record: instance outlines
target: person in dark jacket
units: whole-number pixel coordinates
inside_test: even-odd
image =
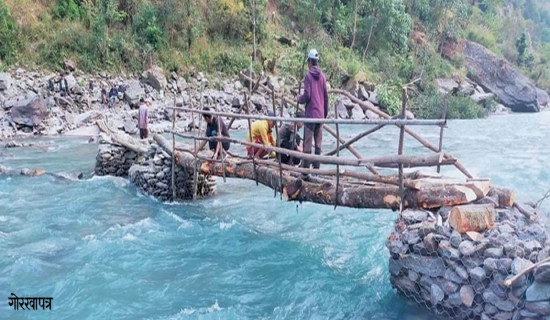
[[[305,104],[305,118],[322,119],[327,118],[329,106],[329,100],[325,76],[318,66],[319,60],[319,55],[316,49],[312,49],[308,54],[307,61],[309,70],[306,76],[304,86],[304,93],[298,99],[298,104]],[[303,152],[307,154],[311,153],[313,139],[315,142],[315,154],[320,156],[321,152],[323,124],[319,123],[306,123],[304,132]],[[302,167],[309,169],[311,162],[303,160]],[[319,162],[314,162],[312,166],[318,170],[320,166]]]
[[[228,129],[222,118],[207,114],[203,114],[203,117],[207,125],[206,130],[206,137],[218,137],[218,131],[220,127],[221,137],[230,137]],[[216,141],[202,141],[198,148],[195,152],[199,152],[206,144],[208,142],[210,150],[214,151],[213,159],[217,159],[220,154],[223,158],[222,152],[220,149],[220,143]],[[224,151],[228,151],[230,147],[230,142],[224,140],[221,145]],[[205,107],[202,111],[210,111],[209,107]],[[218,118],[220,122],[218,129]]]
[[[299,130],[304,126],[304,122],[293,122],[291,123],[286,123],[279,129],[278,134],[279,147],[294,151],[303,152],[301,141],[302,140],[299,134]],[[292,157],[288,155],[278,153],[277,156],[283,164],[294,165],[298,165],[302,159],[296,157]],[[305,114],[301,111],[296,114],[296,118],[305,118]],[[297,134],[294,136],[295,132]]]

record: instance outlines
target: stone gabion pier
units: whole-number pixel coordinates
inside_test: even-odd
[[[410,210],[404,211],[396,222],[396,226],[386,243],[391,255],[389,262],[390,282],[396,290],[407,298],[433,311],[446,319],[456,319],[509,320],[513,319],[542,320],[550,319],[550,263],[546,263],[522,276],[509,287],[504,282],[536,263],[547,259],[550,254],[550,245],[547,233],[542,225],[527,218],[514,207],[505,209],[495,209],[495,226],[480,233],[472,232],[462,234],[451,228],[448,223],[450,208],[443,208],[436,212]]]
[[[149,159],[141,165],[135,165],[130,168],[129,175],[130,181],[141,190],[146,193],[152,195],[162,201],[175,200],[177,201],[193,199],[194,181],[194,176],[193,172],[179,166],[175,166],[176,199],[172,199],[172,157],[157,145],[153,144],[154,151]],[[196,198],[202,198],[214,194],[216,190],[216,183],[214,178],[200,173],[197,177],[197,188]]]
[[[175,180],[176,198],[172,199],[173,195],[172,188],[172,157],[164,151],[157,144],[153,143],[147,153],[143,154],[139,154],[124,147],[111,142],[108,138],[100,138],[98,152],[96,159],[95,174],[99,176],[109,175],[129,178],[131,183],[145,193],[153,196],[161,201],[177,201],[193,199],[194,184],[195,178],[193,172],[179,166],[175,166]],[[197,176],[196,198],[206,197],[212,195],[216,192],[216,182],[213,177],[199,172]]]
[[[121,146],[110,143],[104,139],[100,138],[99,143],[98,152],[96,157],[95,174],[99,176],[104,176],[108,175],[122,177],[127,177],[130,167],[136,163],[143,161],[143,156],[138,162],[138,154]]]

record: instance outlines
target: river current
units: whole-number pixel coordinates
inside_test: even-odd
[[[362,210],[303,203],[288,203],[274,197],[271,189],[255,186],[254,182],[238,180],[218,181],[218,194],[213,198],[180,204],[163,204],[140,193],[123,178],[92,177],[97,145],[87,143],[87,139],[61,137],[33,139],[45,148],[0,149],[0,164],[14,168],[42,168],[54,172],[83,171],[86,179],[73,182],[57,180],[50,176],[0,178],[0,319],[408,319],[434,319],[433,315],[410,304],[391,289],[387,264],[389,255],[384,243],[398,214],[388,210]],[[536,201],[550,188],[550,111],[537,114],[515,114],[468,121],[450,121],[445,133],[444,147],[464,164],[476,177],[492,177],[494,184],[515,189],[518,199]],[[356,145],[364,156],[397,153],[398,130],[394,127],[384,129]],[[53,297],[52,311],[15,311],[7,303],[11,292],[20,297]],[[437,145],[439,128],[417,128],[428,140]],[[428,153],[408,137],[404,153],[411,154]],[[342,136],[349,138],[360,129],[344,126]],[[334,146],[334,140],[325,135],[325,151]],[[461,176],[454,168],[445,168],[444,174]],[[548,223],[548,215],[540,217]],[[544,207],[550,209],[550,199]]]

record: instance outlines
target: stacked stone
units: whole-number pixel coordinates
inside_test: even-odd
[[[138,154],[123,147],[112,144],[102,138],[99,141],[98,153],[96,157],[95,174],[99,176],[111,175],[112,176],[127,177],[130,167],[135,164],[138,159]]]
[[[402,214],[386,243],[391,255],[389,262],[390,282],[399,293],[416,302],[447,318],[458,319],[496,319],[500,320],[521,319],[546,319],[550,314],[550,264],[542,265],[533,273],[522,276],[508,288],[504,282],[528,267],[547,258],[550,252],[550,244],[545,230],[541,224],[528,219],[515,208],[496,209],[495,227],[481,233],[473,232],[462,234],[448,226],[449,208],[443,208],[436,212],[406,210]]]
[[[149,159],[141,165],[135,165],[130,168],[129,175],[130,181],[138,188],[144,192],[155,197],[161,201],[182,200],[188,200],[193,198],[194,180],[194,176],[193,172],[179,166],[175,166],[175,176],[176,198],[172,199],[173,195],[172,190],[172,160],[170,155],[164,151],[157,145],[153,145],[154,151]],[[200,173],[197,177],[197,193],[196,198],[206,197],[215,193],[216,189],[216,183],[213,177]]]

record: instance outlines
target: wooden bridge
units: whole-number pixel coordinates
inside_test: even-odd
[[[401,115],[392,117],[382,111],[342,90],[332,90],[328,93],[346,96],[366,110],[370,110],[380,116],[379,120],[328,119],[283,118],[283,103],[294,105],[294,101],[261,84],[259,80],[240,75],[250,83],[249,92],[245,96],[245,104],[235,113],[218,112],[217,104],[213,111],[203,111],[202,94],[200,106],[176,106],[167,107],[173,110],[172,142],[160,135],[155,135],[154,140],[173,157],[172,166],[179,165],[195,172],[195,176],[200,172],[225,178],[229,177],[248,179],[271,188],[287,200],[308,201],[317,203],[358,208],[387,208],[398,210],[409,208],[431,209],[477,202],[491,203],[498,207],[513,206],[514,196],[511,190],[492,187],[490,179],[474,178],[456,158],[443,150],[443,135],[446,124],[446,101],[442,108],[442,118],[437,120],[410,120],[405,117],[408,100],[408,85],[403,87]],[[278,126],[285,122],[322,123],[325,130],[336,139],[336,148],[322,155],[307,154],[282,148],[258,144],[226,137],[204,137],[200,135],[202,122],[200,117],[205,114],[230,119],[229,130],[235,119],[247,119],[249,135],[252,120],[270,120],[276,123],[274,134],[278,135]],[[285,165],[276,160],[250,159],[244,156],[230,155],[220,160],[212,159],[212,151],[193,152],[200,141],[228,142],[275,152],[304,160],[313,161],[328,165],[335,169],[308,169]],[[352,145],[386,126],[396,126],[400,133],[398,149],[393,155],[365,158]],[[259,89],[271,92],[274,115],[279,110],[279,116],[250,115],[250,96]],[[412,130],[413,126],[440,126],[439,142],[437,146],[429,142]],[[404,134],[410,135],[430,152],[421,156],[404,155]],[[193,133],[182,133],[175,130],[176,112],[189,112],[193,120]],[[340,135],[339,126],[345,124],[368,128],[346,142]],[[441,166],[453,166],[466,177],[462,179],[444,177],[439,174]],[[419,171],[405,173],[404,168],[429,168],[436,168],[432,174]],[[348,149],[355,158],[339,156],[343,149]],[[392,174],[380,174],[379,168],[397,170]],[[178,143],[176,137],[185,139],[193,144]],[[314,174],[307,182],[302,178],[304,174]],[[277,109],[277,98],[281,103]],[[195,116],[199,124],[195,126]]]

